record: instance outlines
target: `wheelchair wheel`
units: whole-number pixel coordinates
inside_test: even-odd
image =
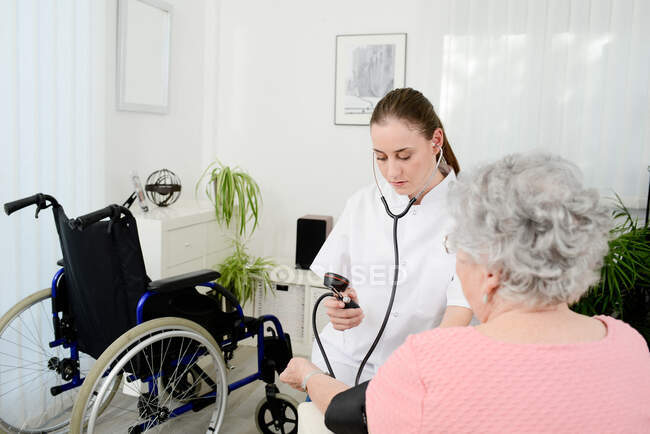
[[[80,390],[72,412],[71,433],[79,433],[86,429],[90,433],[106,433],[123,432],[132,434],[151,430],[170,433],[194,431],[201,432],[218,431],[223,420],[228,390],[226,370],[221,351],[211,335],[203,327],[191,321],[174,317],[167,317],[147,321],[127,331],[108,347],[93,366]],[[108,391],[107,382],[121,382],[120,390],[101,414],[98,402],[103,402]]]
[[[273,416],[269,402],[267,398],[262,399],[258,405],[256,411],[256,425],[259,432],[265,434],[269,433],[294,434],[298,433],[298,405],[296,401],[288,395],[282,394],[277,394],[276,398],[280,407],[280,414],[277,419]]]
[[[165,392],[172,395],[172,397],[182,402],[187,402],[196,398],[200,390],[200,381],[197,380],[201,374],[193,369],[186,372],[165,374],[160,377],[162,387]]]
[[[70,350],[59,346],[50,349],[49,342],[54,341],[51,304],[51,290],[47,288],[37,292],[19,302],[0,318],[0,428],[10,432],[36,433],[57,431],[67,426],[75,399],[79,391],[77,387],[53,396],[49,389],[69,382],[74,371],[78,369],[82,379],[95,360],[89,356],[79,352],[79,367],[70,357]]]

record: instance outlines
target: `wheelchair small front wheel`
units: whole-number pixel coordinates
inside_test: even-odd
[[[276,394],[275,397],[277,407],[276,416],[274,416],[269,400],[265,397],[259,403],[256,410],[256,425],[259,432],[265,434],[275,434],[279,433],[284,434],[296,434],[298,431],[298,405],[295,399],[285,394]]]

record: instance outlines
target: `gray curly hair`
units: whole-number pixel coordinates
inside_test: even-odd
[[[486,265],[489,269],[500,270],[501,284],[498,290],[500,296],[513,302],[537,306],[576,301],[598,278],[603,259],[608,250],[609,231],[612,223],[608,210],[601,202],[597,190],[583,188],[580,169],[561,157],[544,154],[514,154],[473,171],[461,173],[449,193],[449,202],[456,225],[449,237],[450,247],[462,249],[475,261]]]

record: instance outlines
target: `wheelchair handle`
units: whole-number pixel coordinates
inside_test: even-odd
[[[74,229],[83,230],[87,227],[108,217],[116,218],[123,214],[131,213],[125,208],[114,204],[101,209],[70,220],[69,223],[70,227]]]
[[[59,205],[55,198],[46,194],[38,193],[31,196],[16,200],[11,202],[5,203],[3,207],[6,214],[9,215],[19,210],[32,205],[38,205],[39,209],[43,209],[47,207],[46,201],[50,201],[50,205]]]

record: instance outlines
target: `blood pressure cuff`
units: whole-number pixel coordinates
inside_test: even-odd
[[[324,421],[327,428],[337,434],[368,434],[365,405],[366,401],[366,390],[370,381],[367,381],[338,394],[333,398],[325,413]]]

